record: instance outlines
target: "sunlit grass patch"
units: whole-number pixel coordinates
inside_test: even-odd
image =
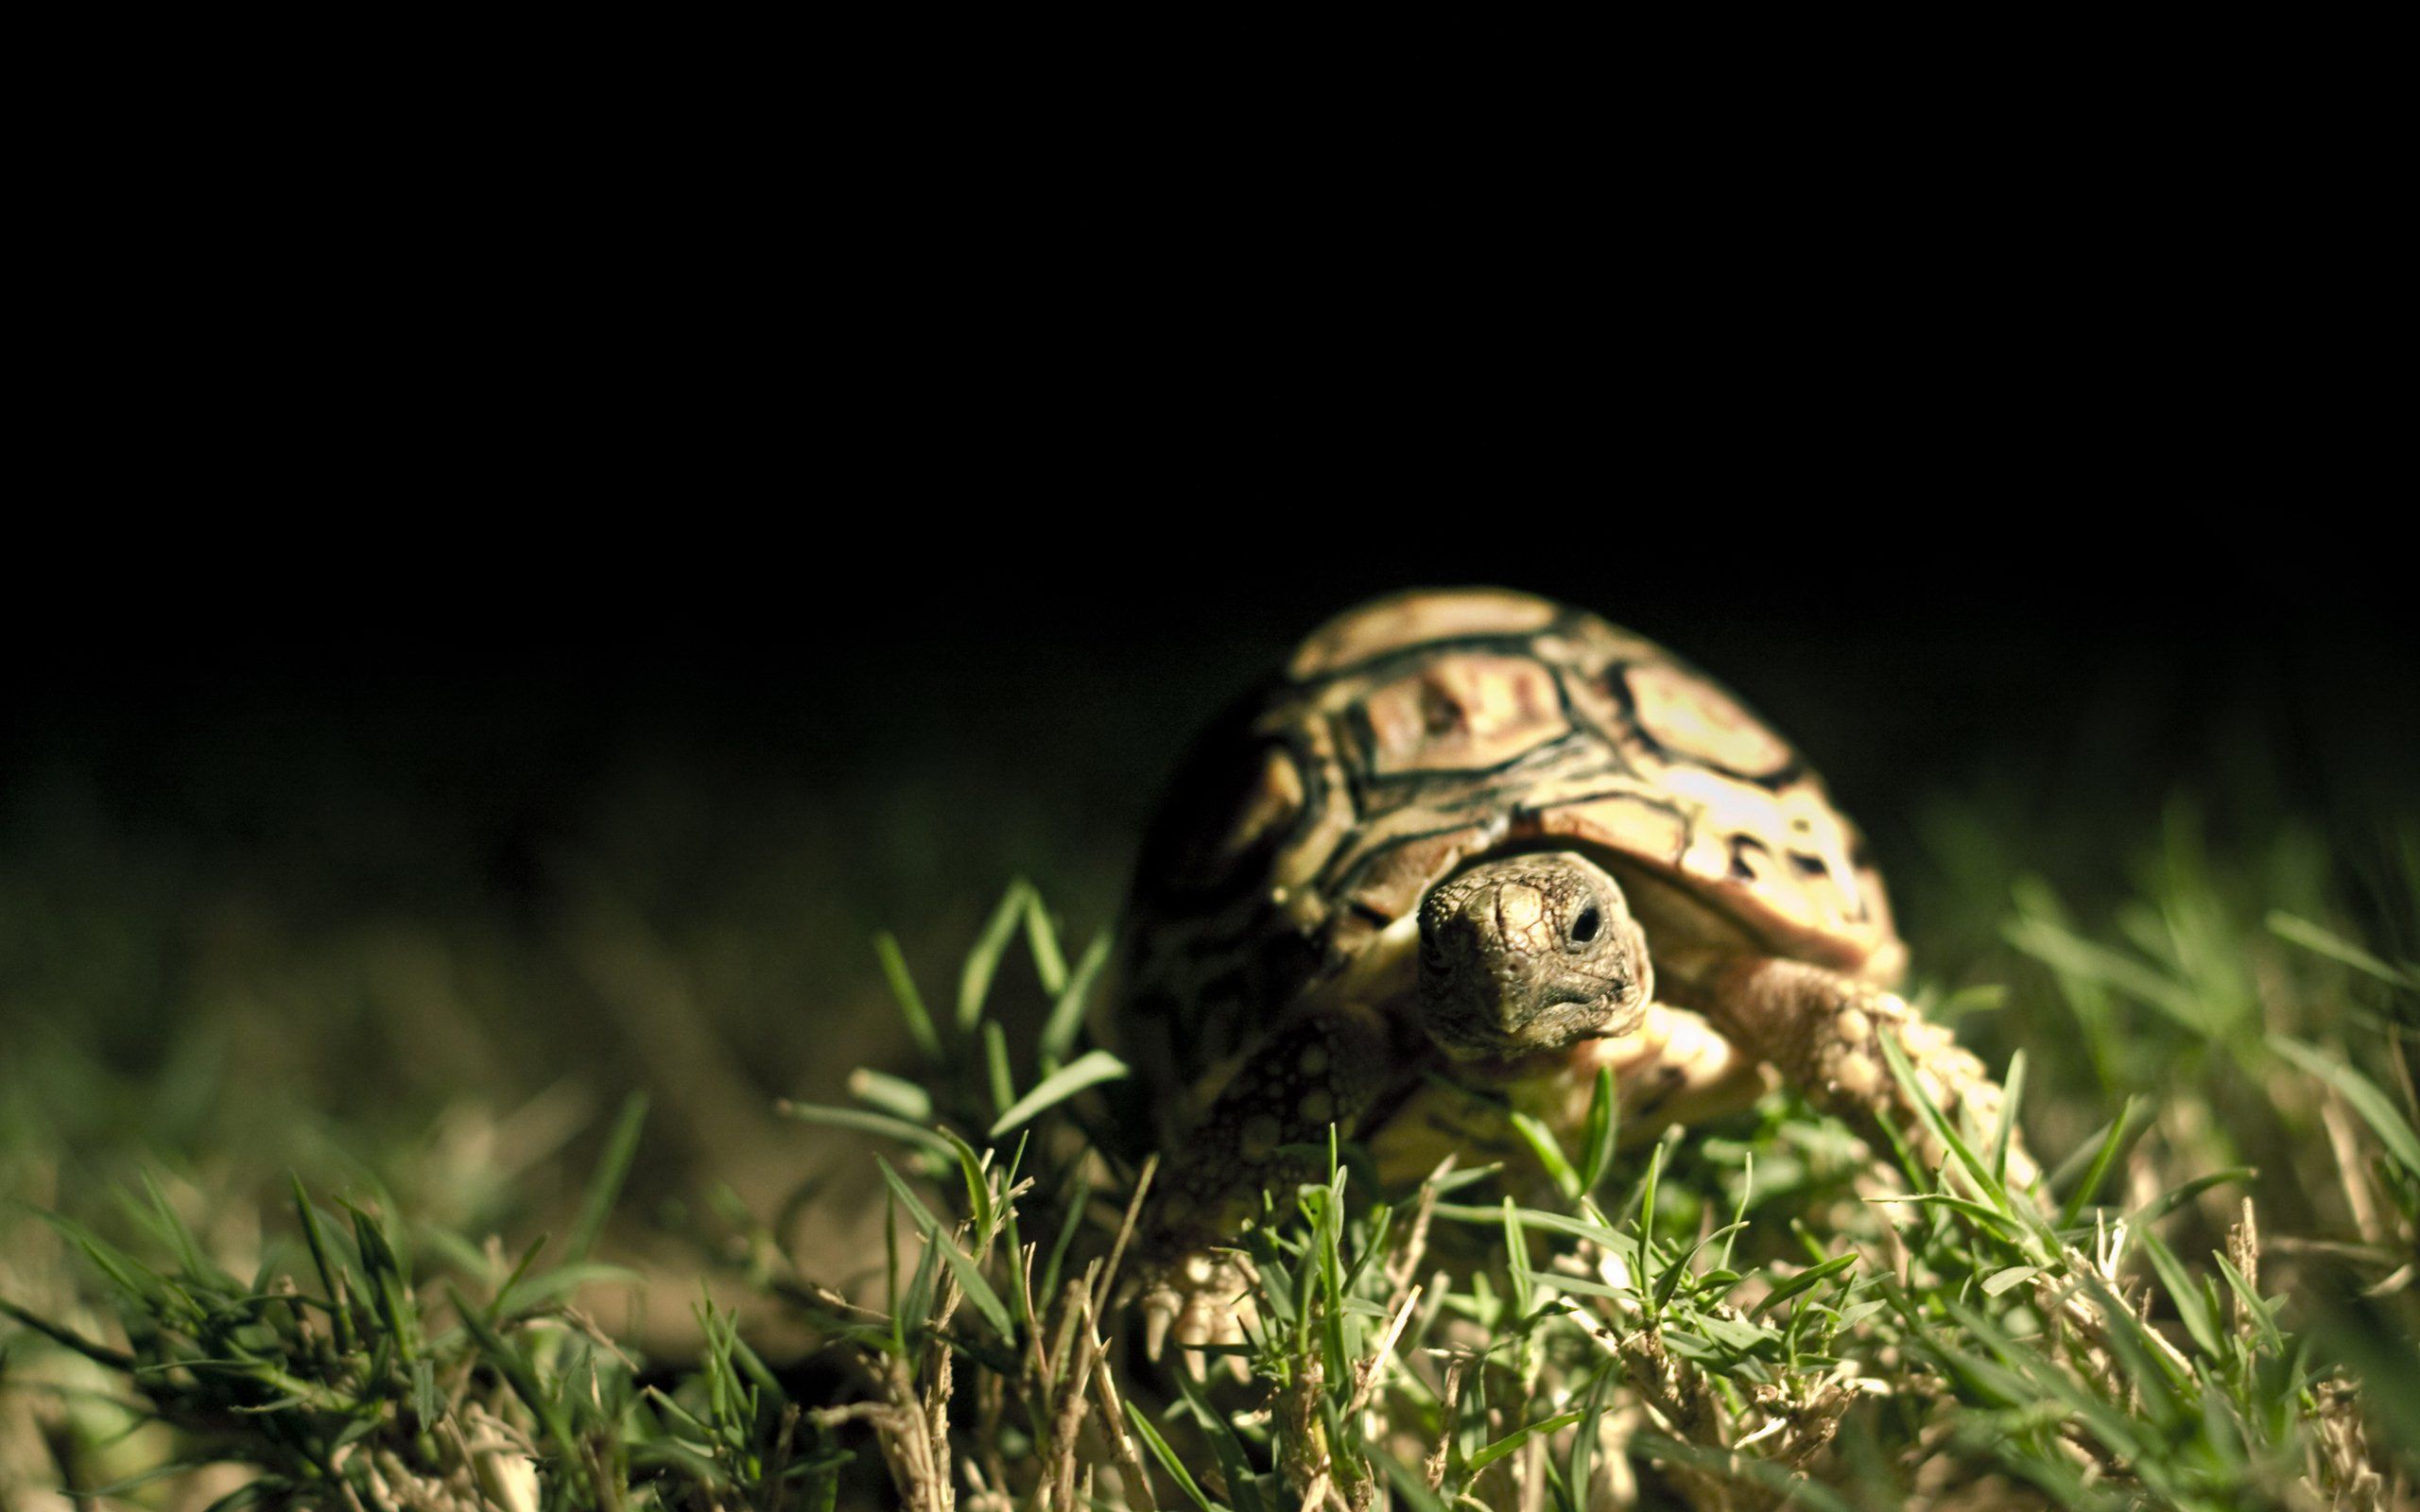
[[[814,1506],[874,1488],[912,1508],[1451,1506],[2297,1508],[2412,1505],[2420,1371],[2411,1285],[2420,1165],[2408,1054],[2420,967],[2337,918],[2301,856],[2231,869],[2204,852],[2181,814],[2123,906],[2090,912],[2034,882],[2019,887],[2005,936],[2026,961],[2003,992],[1953,999],[2025,1047],[1999,1125],[1959,1125],[1902,1076],[1932,1136],[1873,1152],[1789,1096],[1619,1155],[1610,1084],[1576,1150],[1535,1125],[1518,1131],[1546,1178],[1508,1192],[1495,1169],[1444,1167],[1409,1191],[1379,1191],[1349,1139],[1332,1143],[1322,1179],[1271,1194],[1234,1245],[1246,1343],[1151,1367],[1135,1348],[1133,1222],[1153,1167],[1117,1110],[1125,1067],[1087,1031],[1107,947],[1070,951],[1034,889],[1012,886],[951,973],[878,943],[909,1058],[852,1078],[853,1106],[785,1106],[794,1118],[844,1129],[879,1166],[888,1241],[868,1286],[812,1270],[779,1226],[723,1199],[701,1251],[758,1294],[740,1314],[702,1303],[696,1358],[649,1363],[580,1306],[644,1125],[635,1104],[615,1123],[562,1241],[503,1246],[357,1191],[250,1215],[258,1261],[233,1275],[164,1183],[113,1198],[53,1188],[48,1217],[0,1217],[0,1487],[68,1483],[84,1494],[182,1505]],[[814,1374],[749,1342],[776,1314],[820,1331]],[[2035,1190],[2012,1190],[2006,1151],[2020,1120],[2048,1171]],[[1020,1031],[994,1006],[1001,983],[1028,975],[1044,1005]]]

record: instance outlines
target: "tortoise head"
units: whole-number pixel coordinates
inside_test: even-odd
[[[1510,1057],[1634,1032],[1643,1021],[1653,984],[1645,940],[1620,888],[1605,870],[1575,852],[1547,852],[1497,859],[1464,869],[1431,890],[1420,911],[1420,1004],[1426,1030],[1443,1050],[1457,1057]]]

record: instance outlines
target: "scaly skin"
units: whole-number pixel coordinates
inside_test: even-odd
[[[1325,1147],[1331,1123],[1349,1137],[1395,1076],[1393,1048],[1385,1020],[1365,1005],[1347,1002],[1322,1006],[1277,1035],[1236,1074],[1190,1137],[1166,1162],[1150,1236],[1163,1248],[1173,1243],[1212,1243],[1230,1237],[1262,1191],[1287,1191],[1300,1181],[1325,1178],[1325,1158],[1311,1159],[1303,1146]]]
[[[1899,995],[1807,963],[1753,957],[1731,961],[1717,969],[1707,998],[1709,1016],[1748,1053],[1772,1063],[1820,1109],[1840,1116],[1872,1137],[1877,1135],[1876,1120],[1887,1114],[1919,1161],[1936,1167],[1950,1156],[1906,1096],[1885,1059],[1880,1038],[1889,1034],[1904,1053],[1918,1086],[1956,1126],[1962,1121],[1986,1137],[1996,1125],[2005,1094],[1977,1057],[1955,1043],[1946,1028],[1925,1020]],[[2013,1130],[2006,1173],[2011,1185],[2031,1186],[2038,1171]]]
[[[1183,1145],[1170,1153],[1143,1233],[1148,1351],[1156,1358],[1171,1327],[1184,1347],[1243,1342],[1249,1280],[1233,1260],[1213,1252],[1213,1246],[1231,1241],[1264,1192],[1282,1194],[1326,1176],[1325,1148],[1331,1125],[1346,1138],[1355,1134],[1380,1095],[1397,1080],[1402,1057],[1386,1018],[1366,1004],[1347,997],[1319,1005],[1279,1032],[1238,1071]]]
[[[1599,867],[1573,853],[1553,852],[1477,866],[1433,889],[1420,908],[1420,1017],[1428,1036],[1451,1057],[1480,1062],[1525,1058],[1587,1039],[1615,1038],[1637,1032],[1653,990],[1653,972],[1645,938],[1616,882]]]

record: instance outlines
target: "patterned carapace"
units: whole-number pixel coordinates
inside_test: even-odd
[[[1128,1007],[1120,1040],[1164,1078],[1183,1085],[1257,1040],[1313,976],[1340,966],[1466,858],[1527,847],[1586,847],[1609,856],[1627,884],[1666,882],[1747,948],[1814,962],[1889,985],[1904,961],[1882,886],[1855,831],[1791,747],[1718,684],[1657,644],[1593,615],[1513,592],[1480,590],[1401,594],[1350,611],[1311,635],[1291,659],[1284,678],[1206,738],[1179,778],[1140,865],[1127,937]]]

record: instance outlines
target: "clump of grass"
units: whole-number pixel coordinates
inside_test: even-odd
[[[246,1281],[216,1268],[164,1201],[138,1206],[150,1262],[60,1218],[120,1320],[107,1339],[11,1304],[25,1332],[113,1379],[130,1409],[175,1430],[174,1450],[138,1478],[235,1465],[224,1505],[830,1506],[852,1445],[878,1463],[904,1506],[1003,1508],[1651,1507],[2411,1508],[2420,1429],[2411,1282],[2420,1151],[2402,1038],[2420,971],[2297,911],[2265,919],[2179,863],[2103,938],[2030,888],[2012,938],[2045,969],[2026,1021],[2070,1031],[2013,1065],[1997,1125],[1958,1125],[1893,1065],[1924,1122],[1877,1153],[1779,1094],[1743,1117],[1619,1153],[1613,1085],[1600,1084],[1583,1149],[1521,1124],[1536,1171],[1442,1168],[1409,1192],[1380,1191],[1350,1139],[1331,1138],[1323,1179],[1269,1194],[1228,1253],[1246,1342],[1150,1367],[1138,1357],[1132,1239],[1153,1174],[1116,1112],[1125,1066],[1085,1034],[1106,943],[1070,958],[1037,894],[1019,884],[993,914],[937,1015],[895,945],[877,946],[920,1062],[913,1075],[861,1072],[855,1106],[786,1110],[882,1139],[889,1238],[877,1289],[853,1297],[804,1271],[769,1226],[726,1203],[736,1231],[720,1257],[821,1333],[848,1369],[840,1394],[795,1398],[724,1311],[702,1307],[702,1358],[652,1377],[575,1305],[639,1128],[628,1112],[563,1249],[505,1258],[360,1207],[329,1212],[297,1191],[291,1246]],[[2032,1187],[2014,1188],[2007,1155],[2018,1116],[2038,1126],[2098,1126]],[[1030,1035],[1012,1035],[991,998],[1019,946],[1048,1005]],[[2207,1100],[2138,1072],[2146,1039],[2213,1082]],[[0,1387],[22,1393],[43,1360],[13,1349]]]
[[[881,1389],[858,1414],[876,1424],[906,1504],[939,1508],[954,1484],[997,1506],[1553,1505],[1577,1510],[1598,1497],[1694,1507],[2034,1504],[2202,1508],[2414,1505],[2411,1466],[2392,1458],[2420,1372],[2393,1349],[2370,1349],[2325,1300],[2263,1292],[2265,1245],[2246,1165],[2161,1177],[2134,1101],[2031,1192],[2009,1185],[2007,1151],[2028,1077],[2020,1057],[1995,1128],[1959,1127],[1893,1063],[1931,1138],[1894,1140],[1895,1185],[1858,1156],[1844,1130],[1776,1097],[1752,1131],[1658,1141],[1642,1162],[1613,1160],[1611,1083],[1599,1087],[1590,1149],[1564,1153],[1539,1125],[1522,1127],[1561,1202],[1474,1201],[1501,1172],[1441,1170],[1414,1193],[1370,1196],[1349,1143],[1332,1143],[1327,1181],[1268,1195],[1232,1253],[1248,1345],[1213,1352],[1223,1367],[1110,1384],[1119,1329],[1104,1293],[1132,1225],[1080,1227],[1094,1191],[1141,1192],[1149,1177],[1102,1155],[1080,1092],[1124,1070],[1101,1049],[1080,1053],[1057,941],[1037,901],[1022,887],[1006,899],[969,962],[950,1032],[936,1029],[903,965],[885,954],[928,1074],[916,1085],[861,1078],[870,1109],[792,1108],[800,1116],[895,1137],[942,1199],[929,1202],[890,1166],[890,1201],[926,1246],[906,1284],[895,1263],[882,1307],[830,1317]],[[2408,1256],[2418,1177],[2411,1112],[2335,1053],[2273,1033],[2260,1074],[2301,1076],[2280,1106],[2323,1096],[2342,1105],[2345,1191],[2370,1191]],[[1045,989],[1063,995],[1023,1093],[982,997],[1022,917]],[[2418,980],[2306,919],[2272,922],[2321,967],[2355,966],[2399,992]],[[2229,1191],[2232,1224],[2204,1259],[2163,1239]],[[1074,1235],[1111,1245],[1046,1313]],[[2128,966],[2125,980],[2172,1004],[2198,989]],[[1028,1204],[1061,1213],[1050,1237],[1019,1237]],[[1940,1168],[1916,1164],[1913,1145],[1948,1151]]]
[[[625,1274],[588,1259],[637,1145],[645,1104],[634,1099],[625,1109],[567,1244],[555,1250],[541,1239],[516,1257],[344,1201],[328,1210],[293,1183],[293,1244],[276,1247],[255,1274],[241,1279],[216,1264],[155,1184],[130,1212],[157,1259],[141,1259],[79,1222],[44,1214],[88,1264],[116,1322],[117,1341],[99,1339],[1,1298],[0,1312],[50,1348],[46,1357],[11,1348],[5,1384],[12,1393],[43,1393],[62,1358],[99,1367],[129,1419],[171,1431],[159,1461],[103,1485],[86,1483],[72,1445],[60,1445],[59,1482],[88,1501],[114,1501],[154,1484],[208,1472],[233,1484],[212,1507],[453,1508],[830,1506],[842,1459],[737,1335],[730,1316],[701,1306],[707,1357],[669,1388],[642,1383],[640,1364],[573,1303],[579,1285]]]

